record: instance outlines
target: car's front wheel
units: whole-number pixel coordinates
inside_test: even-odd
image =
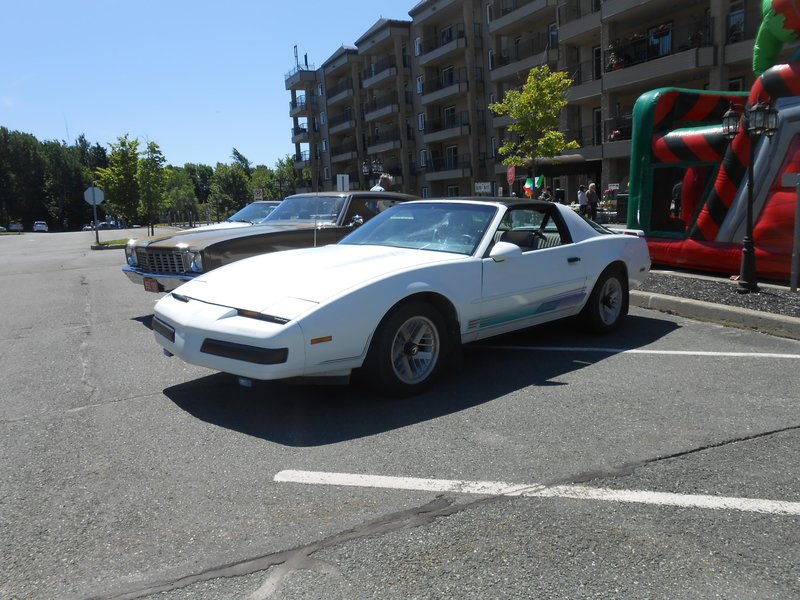
[[[396,307],[384,318],[377,330],[362,370],[365,377],[372,385],[393,396],[408,396],[420,393],[431,385],[440,371],[444,361],[446,333],[444,319],[434,307],[422,301],[413,301]]]
[[[626,278],[622,269],[618,267],[609,267],[599,277],[583,311],[582,316],[585,323],[591,330],[597,333],[606,333],[617,327],[623,318],[628,313],[629,301],[629,292]]]

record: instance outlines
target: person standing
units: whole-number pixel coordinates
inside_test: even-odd
[[[582,184],[579,187],[578,196],[579,214],[586,216],[588,209],[588,199],[585,185]]]
[[[600,199],[596,189],[596,183],[590,183],[588,189],[586,193],[588,202],[589,218],[594,221],[598,220],[597,219],[597,215],[599,203]]]
[[[370,189],[370,191],[377,192],[387,191],[387,188],[392,185],[392,176],[386,173],[382,173],[380,176],[378,184],[377,184]]]

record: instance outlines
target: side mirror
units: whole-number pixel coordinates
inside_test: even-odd
[[[496,262],[501,262],[522,255],[522,251],[520,247],[509,242],[499,241],[494,246],[490,252],[489,257]]]

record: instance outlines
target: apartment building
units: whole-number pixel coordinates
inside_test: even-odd
[[[440,0],[423,0],[409,10],[410,21],[380,19],[351,46],[340,47],[318,68],[296,58],[295,66],[285,77],[285,87],[291,94],[292,141],[295,145],[295,165],[307,191],[344,187],[368,189],[381,171],[394,175],[394,189],[426,197],[510,193],[506,169],[496,151],[507,134],[508,118],[493,114],[487,107],[511,89],[521,89],[531,68],[544,64],[566,72],[574,79],[561,119],[563,131],[581,147],[556,160],[546,160],[536,166],[553,189],[563,189],[568,200],[575,196],[578,184],[595,181],[604,189],[611,183],[626,191],[631,156],[632,106],[645,91],[670,86],[699,89],[748,90],[754,80],[751,68],[753,43],[760,21],[760,4],[754,0]],[[519,168],[513,187],[518,194],[526,173]]]

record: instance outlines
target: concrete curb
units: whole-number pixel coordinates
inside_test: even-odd
[[[631,290],[630,295],[630,305],[655,310],[697,320],[717,323],[728,326],[759,331],[771,335],[793,339],[800,340],[800,318],[796,318],[757,311],[654,293]]]

